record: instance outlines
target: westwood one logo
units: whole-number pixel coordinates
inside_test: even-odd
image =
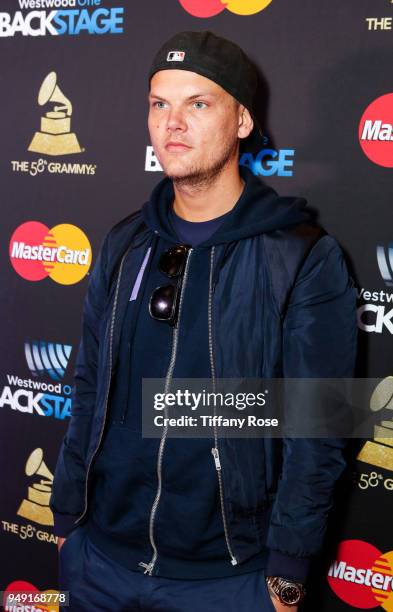
[[[327,579],[331,588],[339,598],[354,608],[369,609],[378,606],[389,612],[393,612],[393,592],[392,588],[393,572],[393,551],[383,553],[369,543],[359,540],[346,540],[341,543],[337,552],[337,556],[329,568]]]
[[[115,34],[123,34],[124,7],[118,7],[106,8],[102,6],[102,0],[18,0],[20,10],[11,13],[5,12],[0,12],[0,37],[13,37],[19,34],[23,36],[70,35],[92,34],[96,35]]]
[[[38,281],[48,276],[54,281],[61,284],[68,285],[77,283],[87,274],[91,264],[91,248],[88,238],[78,227],[70,224],[60,224],[50,229],[44,224],[34,221],[29,221],[19,226],[12,235],[9,248],[9,254],[13,268],[23,278],[30,281]]]
[[[62,383],[69,360],[72,348],[70,345],[44,341],[26,341],[24,347],[26,362],[31,374],[35,378],[22,378],[17,375],[11,374],[6,374],[7,382],[0,393],[0,408],[8,407],[19,412],[54,418],[62,420],[71,416],[71,398],[72,390],[71,386]],[[49,383],[44,380],[37,380],[45,376],[50,377],[55,383]]]
[[[389,168],[393,167],[393,92],[382,96],[373,101],[366,109],[361,119],[359,127],[359,139],[361,147],[366,156],[373,162],[378,165]]]
[[[273,0],[179,0],[181,5],[187,12],[193,16],[201,18],[206,18],[214,16],[222,12],[226,9],[235,14],[240,15],[250,15],[258,13],[267,7]]]

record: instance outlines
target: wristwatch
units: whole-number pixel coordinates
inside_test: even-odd
[[[280,577],[270,576],[265,579],[271,593],[278,598],[281,603],[287,606],[294,606],[299,604],[305,596],[306,590],[303,584],[285,579]]]

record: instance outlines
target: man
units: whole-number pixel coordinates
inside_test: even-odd
[[[347,377],[353,374],[356,342],[355,291],[336,240],[311,222],[302,199],[282,198],[239,165],[239,143],[255,129],[254,99],[257,80],[252,64],[238,46],[209,32],[182,32],[164,44],[151,64],[148,125],[153,148],[166,174],[142,209],[117,224],[107,235],[90,280],[84,311],[82,337],[76,364],[72,416],[57,463],[51,502],[60,549],[60,588],[70,591],[71,610],[112,610],[229,611],[296,610],[305,593],[304,587],[311,559],[321,548],[334,486],[345,466],[341,442],[327,439],[219,439],[213,429],[211,439],[172,439],[164,429],[161,439],[141,438],[141,391],[143,378],[163,378],[167,389],[173,378],[202,378]]]

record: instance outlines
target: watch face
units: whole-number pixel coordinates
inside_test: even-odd
[[[300,602],[301,596],[301,592],[298,586],[294,585],[286,585],[281,589],[280,597],[283,603],[289,605],[294,605]]]

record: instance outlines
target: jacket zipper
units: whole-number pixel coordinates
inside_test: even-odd
[[[231,565],[237,565],[238,561],[234,555],[230,541],[228,526],[225,510],[224,501],[224,494],[222,476],[222,470],[219,453],[218,440],[217,425],[213,425],[215,446],[211,450],[213,457],[218,479],[220,499],[221,509],[225,538],[227,547],[231,560]],[[215,248],[214,245],[211,249],[210,267],[209,288],[208,313],[209,347],[210,363],[213,389],[214,393],[216,389],[216,378],[214,358],[213,347],[212,316],[212,304],[213,282],[213,274],[214,254]],[[214,416],[216,416],[216,407],[214,403]]]
[[[107,411],[109,394],[112,375],[112,371],[113,349],[112,345],[113,341],[113,334],[116,314],[119,290],[123,267],[124,261],[131,247],[129,247],[123,256],[120,264],[118,277],[116,287],[114,301],[111,318],[109,348],[109,372],[107,388],[105,400],[105,405],[103,421],[97,446],[91,456],[86,473],[85,488],[85,506],[82,514],[75,522],[75,524],[79,523],[83,518],[87,512],[88,500],[87,501],[88,493],[88,479],[92,462],[100,446],[105,426]]]
[[[163,429],[157,459],[157,469],[158,483],[156,495],[151,510],[149,524],[149,537],[153,552],[153,557],[149,563],[140,562],[139,565],[145,569],[144,574],[152,575],[158,555],[158,551],[154,536],[154,522],[161,495],[162,487],[162,463],[166,439],[168,430],[167,424]],[[181,290],[180,297],[177,323],[173,330],[173,335],[171,356],[169,365],[165,380],[165,387],[164,394],[168,393],[175,365],[178,343],[180,323],[183,299],[187,281],[191,256],[193,249],[191,248],[188,252]]]

